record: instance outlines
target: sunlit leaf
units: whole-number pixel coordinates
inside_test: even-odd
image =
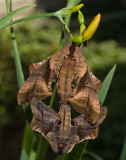
[[[25,6],[15,10],[9,13],[5,16],[0,19],[0,28],[2,28],[5,24],[6,23],[10,20],[16,15],[28,8],[36,6],[34,5],[28,5],[30,6]]]
[[[19,19],[15,20],[11,22],[5,23],[7,24],[0,25],[0,29],[2,29],[8,26],[21,22],[33,19],[42,18],[46,17],[55,16],[55,13],[42,13],[44,14],[39,14],[31,16],[29,16]]]

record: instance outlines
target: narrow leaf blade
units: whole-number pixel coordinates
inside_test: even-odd
[[[26,125],[23,139],[23,143],[22,150],[24,150],[27,155],[29,156],[32,146],[33,141],[33,137],[34,135],[30,127],[28,122],[26,122]]]
[[[102,106],[106,97],[108,91],[113,77],[116,67],[116,65],[114,65],[114,66],[107,75],[103,82],[102,87],[98,93],[99,101],[100,101],[100,105]]]
[[[0,29],[2,29],[8,26],[21,22],[33,19],[42,18],[46,17],[55,16],[55,13],[42,13],[44,14],[39,14],[31,16],[29,16],[19,19],[15,20],[11,22],[5,23],[1,25],[0,24]]]
[[[29,158],[25,151],[23,149],[21,155],[20,160],[29,160]]]
[[[126,160],[126,136],[124,142],[124,143],[121,155],[120,160]]]
[[[13,18],[13,17],[21,12],[26,9],[32,7],[36,5],[27,5],[29,6],[25,6],[15,10],[11,12],[5,16],[0,19],[0,27],[4,25],[2,24],[4,24]]]
[[[85,154],[89,155],[95,160],[103,160],[103,158],[102,158],[98,155],[90,151],[85,150],[84,153]]]

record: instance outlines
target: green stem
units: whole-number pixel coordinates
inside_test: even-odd
[[[14,59],[16,71],[17,79],[19,88],[21,88],[21,86],[22,86],[24,82],[24,78],[22,69],[19,55],[18,48],[15,36],[15,34],[13,26],[10,26],[11,37],[12,39],[14,51]],[[9,2],[10,1],[6,0],[6,4],[7,12],[10,13],[11,12],[9,4]],[[12,20],[11,21],[12,23]]]
[[[18,87],[21,88],[21,86],[22,86],[24,82],[24,78],[22,69],[19,55],[18,48],[15,36],[15,34],[13,26],[10,26],[10,31],[13,45],[14,51],[14,59],[16,71],[17,79],[18,83]],[[31,140],[33,138],[30,138],[30,141],[29,138],[30,137],[34,136],[33,135],[33,134],[31,130],[30,128],[29,130],[29,125],[30,124],[26,123],[24,135],[23,142],[23,146],[22,146],[25,152],[28,154],[30,149],[26,146],[31,146],[32,142]],[[7,0],[6,0],[6,4],[7,12],[10,13],[12,9],[12,1],[10,0],[10,1],[10,5],[8,0]],[[27,114],[26,112],[26,108],[28,107],[24,106],[23,105],[23,109],[25,113],[26,114]],[[12,20],[11,21],[12,23]],[[28,138],[25,138],[26,137]]]

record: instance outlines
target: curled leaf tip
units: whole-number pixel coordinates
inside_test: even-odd
[[[96,15],[95,17],[89,25],[88,27],[85,31],[83,35],[83,38],[84,40],[88,40],[93,36],[97,29],[99,25],[101,18],[101,14]]]
[[[85,4],[80,4],[76,6],[71,8],[71,11],[72,13],[77,11],[81,9],[84,5]]]

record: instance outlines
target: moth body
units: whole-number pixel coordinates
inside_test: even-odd
[[[61,68],[59,72],[59,74],[57,82],[57,89],[61,99],[61,103],[62,103],[66,104],[68,100],[68,97],[70,97],[73,91],[72,85],[72,81],[74,73],[74,59],[71,58],[73,57],[67,56],[69,57],[65,58]]]

